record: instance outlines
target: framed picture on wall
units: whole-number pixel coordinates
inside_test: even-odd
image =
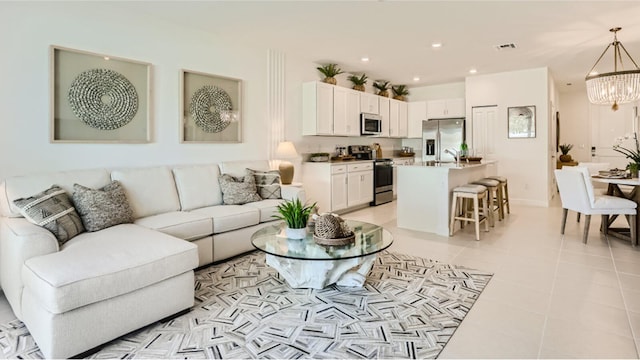
[[[530,106],[508,107],[508,138],[536,138],[536,119],[535,106]]]
[[[150,120],[151,108],[150,99],[151,65],[147,63],[56,46],[50,46],[50,84],[51,108],[50,141],[56,143],[146,143],[150,141]]]
[[[182,143],[240,143],[242,139],[242,81],[238,79],[208,74],[187,70],[181,70],[180,134]]]

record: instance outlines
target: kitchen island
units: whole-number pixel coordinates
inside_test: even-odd
[[[449,221],[452,192],[454,188],[497,173],[497,163],[493,161],[484,161],[473,163],[450,163],[418,162],[413,165],[401,166],[397,168],[397,227],[433,233],[444,236],[449,236]]]

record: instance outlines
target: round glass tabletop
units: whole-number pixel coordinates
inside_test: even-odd
[[[393,241],[391,233],[380,226],[373,224],[352,220],[345,220],[350,229],[355,233],[355,241],[349,245],[339,246],[318,245],[313,238],[313,233],[308,232],[304,239],[288,239],[284,232],[285,226],[284,222],[262,228],[253,234],[251,238],[254,247],[271,255],[294,259],[311,260],[336,260],[363,257],[377,253],[389,247]]]

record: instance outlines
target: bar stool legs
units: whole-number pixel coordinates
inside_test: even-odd
[[[472,184],[476,184],[484,186],[488,189],[489,217],[490,226],[495,227],[495,218],[494,211],[497,211],[499,220],[503,220],[503,212],[501,211],[502,199],[502,194],[500,186],[500,181],[488,178],[485,178],[472,182]]]
[[[507,214],[510,214],[509,196],[508,187],[508,181],[506,177],[500,176],[491,176],[488,178],[496,180],[500,182],[499,186],[502,191],[502,204],[501,208],[503,219],[504,217],[504,210],[506,207]],[[579,220],[579,213],[578,215],[578,222]]]
[[[456,219],[461,222],[461,229],[465,222],[475,222],[475,228],[476,240],[480,241],[480,223],[485,222],[485,231],[489,231],[489,225],[487,221],[487,215],[491,213],[488,206],[488,201],[487,188],[481,185],[470,184],[454,188],[451,206],[451,213],[449,227],[449,235],[452,237]],[[464,201],[473,201],[473,209],[469,212]],[[482,218],[480,215],[480,202],[482,199]]]

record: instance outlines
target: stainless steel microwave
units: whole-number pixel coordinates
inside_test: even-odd
[[[374,114],[365,113],[361,113],[360,120],[361,118],[361,135],[380,135],[382,132],[382,119],[380,115]]]

